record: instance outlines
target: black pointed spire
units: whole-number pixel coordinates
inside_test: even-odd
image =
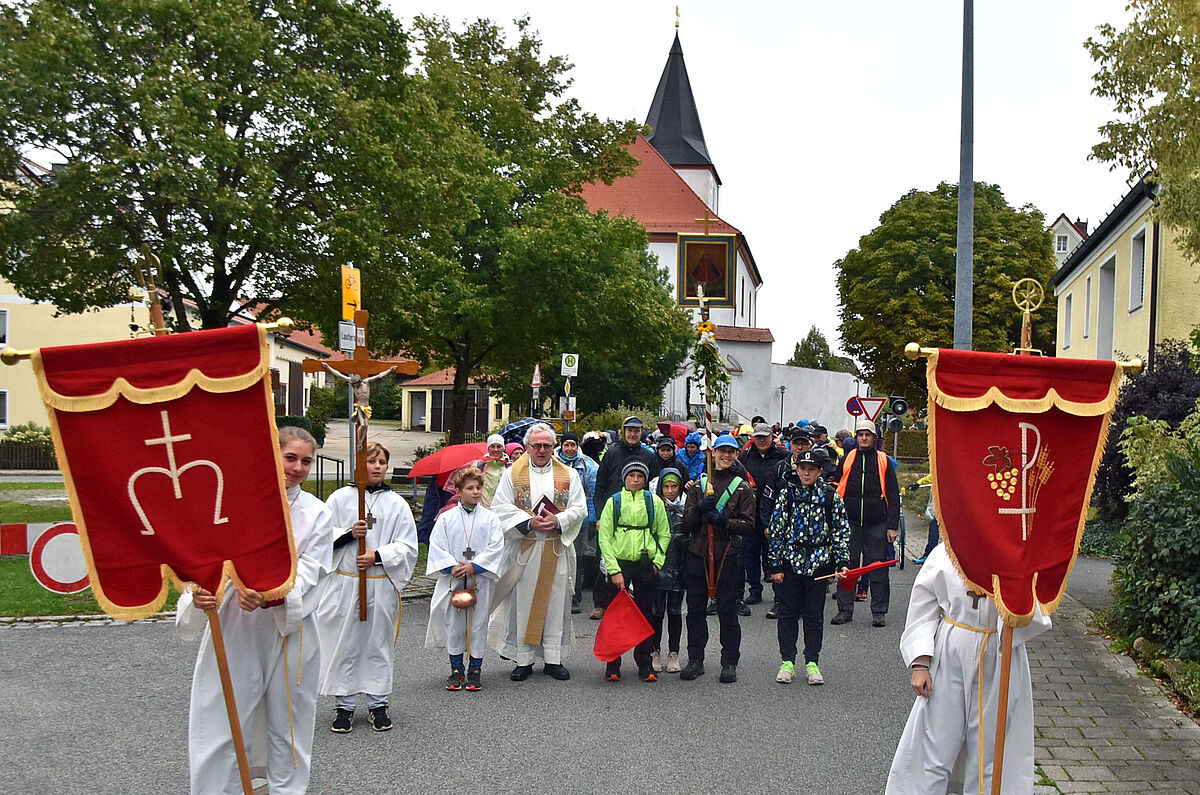
[[[707,149],[684,61],[681,44],[677,32],[645,123],[653,129],[647,139],[671,166],[713,166]]]

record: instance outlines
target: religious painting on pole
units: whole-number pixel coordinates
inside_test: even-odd
[[[698,307],[701,287],[707,304],[711,307],[735,307],[734,277],[736,273],[736,235],[679,235],[678,244],[677,303],[681,306]]]
[[[1057,609],[1078,549],[1097,467],[1106,441],[1109,418],[1116,401],[1121,373],[1114,361],[1051,358],[941,349],[929,356],[927,370],[930,415],[929,444],[936,508],[949,555],[969,585],[991,595],[1007,624],[1017,627],[1030,623],[1038,604],[1046,615]]]
[[[156,613],[167,597],[168,576],[180,591],[191,581],[216,594],[227,577],[274,600],[291,589],[297,565],[274,420],[266,331],[258,325],[97,344],[43,348],[31,355],[40,392],[49,412],[54,440],[95,597],[107,614],[130,620]]]

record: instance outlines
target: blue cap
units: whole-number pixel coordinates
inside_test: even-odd
[[[735,438],[726,433],[721,435],[713,442],[713,448],[730,447],[739,450],[740,446]]]

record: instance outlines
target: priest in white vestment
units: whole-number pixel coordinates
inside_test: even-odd
[[[1000,633],[1003,624],[993,602],[985,595],[971,595],[942,544],[931,551],[914,584],[901,643],[902,658],[912,670],[913,689],[918,693],[892,764],[886,787],[886,795],[990,794],[1001,662]],[[1014,629],[1001,792],[1006,793],[1033,793],[1034,749],[1031,678],[1024,642],[1048,629],[1052,623],[1038,608],[1029,626]]]
[[[488,644],[517,665],[510,676],[515,681],[526,680],[539,657],[545,662],[544,672],[557,680],[569,679],[569,673],[562,663],[571,653],[571,599],[575,569],[573,543],[587,514],[586,496],[577,473],[553,457],[555,434],[549,425],[540,422],[530,427],[525,438],[526,451],[502,476],[491,506],[500,521],[506,538],[501,578],[496,587]]]
[[[287,426],[279,432],[297,563],[294,586],[283,600],[247,609],[254,601],[240,602],[234,583],[226,583],[218,613],[247,754],[253,771],[263,767],[271,794],[305,793],[308,786],[321,654],[314,613],[331,566],[332,516],[321,500],[300,490],[315,453],[315,444],[306,432],[298,439]],[[205,591],[183,593],[177,602],[176,631],[184,641],[202,637],[193,677],[189,718],[189,760],[192,793],[243,793],[207,617],[194,601],[214,599]],[[258,592],[249,591],[246,598],[253,601]]]

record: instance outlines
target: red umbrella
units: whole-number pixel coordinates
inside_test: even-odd
[[[450,445],[422,458],[415,463],[409,474],[410,479],[424,476],[445,474],[453,472],[470,463],[483,457],[487,454],[487,444],[483,442]]]

